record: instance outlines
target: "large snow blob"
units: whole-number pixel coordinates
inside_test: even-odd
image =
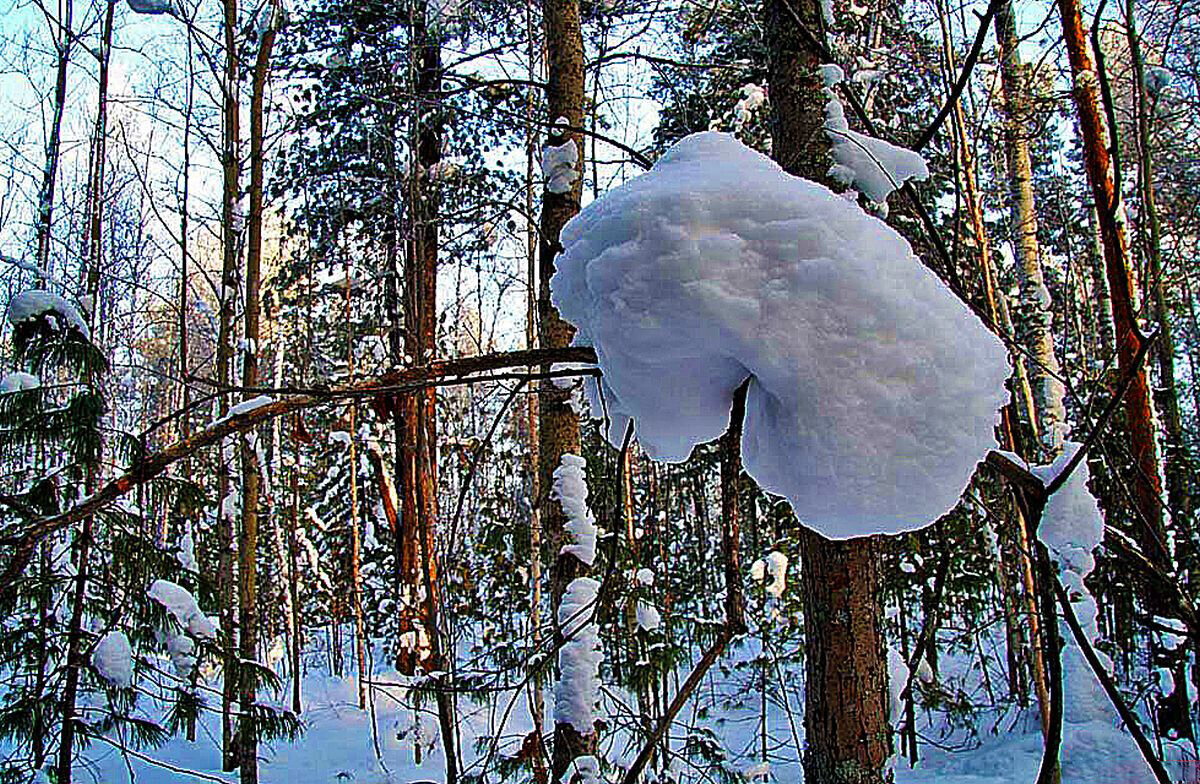
[[[822,186],[788,175],[775,163],[723,133],[706,132],[681,139],[647,172],[593,202],[563,229],[552,296],[563,317],[578,327],[577,343],[594,346],[603,375],[599,389],[611,419],[608,438],[619,445],[628,419],[635,419],[639,442],[653,458],[684,461],[696,444],[717,438],[727,428],[734,391],[749,377],[743,445],[745,468],[764,489],[787,497],[802,522],[834,539],[926,526],[954,505],[977,463],[992,444],[996,411],[1006,398],[1007,354],[1001,342],[914,256],[907,242],[888,226]],[[600,415],[599,399],[592,389],[593,414]]]

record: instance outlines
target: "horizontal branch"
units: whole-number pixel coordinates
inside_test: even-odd
[[[195,433],[143,458],[126,471],[68,510],[59,514],[25,521],[16,532],[0,537],[0,544],[10,554],[0,579],[0,595],[7,594],[27,565],[36,545],[46,536],[100,512],[132,489],[159,476],[173,464],[229,437],[240,435],[277,417],[307,409],[332,400],[376,394],[389,394],[429,387],[463,383],[473,374],[515,367],[544,366],[556,363],[596,363],[596,355],[591,347],[536,349],[436,361],[426,365],[401,369],[327,390],[309,389],[218,420]]]

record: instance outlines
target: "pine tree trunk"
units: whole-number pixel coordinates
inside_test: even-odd
[[[1027,66],[1020,61],[1012,2],[1002,3],[995,17],[996,36],[999,42],[1006,122],[1005,127],[1005,153],[1007,166],[1013,242],[1016,252],[1020,290],[1020,336],[1033,361],[1027,366],[1034,395],[1034,414],[1041,443],[1040,453],[1034,457],[1040,462],[1049,462],[1061,452],[1067,426],[1061,370],[1054,347],[1050,296],[1043,279],[1038,238],[1038,223],[1033,191],[1032,170],[1029,148],[1031,110]]]
[[[580,454],[579,418],[571,406],[571,390],[560,389],[549,380],[542,380],[539,389],[539,463],[542,524],[552,552],[557,554],[551,572],[551,614],[557,623],[558,608],[568,584],[588,570],[574,555],[560,553],[565,536],[565,516],[559,504],[549,496],[554,474],[564,453]],[[582,128],[584,91],[584,57],[578,0],[543,0],[543,19],[547,53],[547,116],[551,123],[564,117],[571,128]],[[561,250],[559,235],[562,228],[579,210],[581,179],[577,179],[567,193],[544,192],[540,220],[539,258],[540,262],[538,307],[540,322],[539,343],[543,349],[569,346],[575,329],[560,317],[550,301],[550,280],[555,271],[555,258]],[[552,779],[559,782],[573,758],[592,753],[596,746],[596,733],[581,734],[569,723],[556,722],[553,747]],[[548,134],[547,143],[555,146],[570,142],[579,146],[579,161],[583,161],[583,149],[578,132],[566,131],[555,125]]]
[[[1122,206],[1106,141],[1108,133],[1100,105],[1098,79],[1089,49],[1077,0],[1057,0],[1073,81],[1073,93],[1084,150],[1084,161],[1096,206],[1113,315],[1119,370],[1122,376],[1132,376],[1133,380],[1125,397],[1125,417],[1130,451],[1137,470],[1131,480],[1139,520],[1135,525],[1135,538],[1144,555],[1165,574],[1170,574],[1171,556],[1167,549],[1161,497],[1162,493],[1149,386],[1145,369],[1135,365],[1136,357],[1144,339],[1137,325],[1137,310]],[[1163,609],[1163,598],[1146,586],[1143,599],[1151,611]]]
[[[803,604],[805,609],[805,654],[806,682],[804,780],[816,784],[874,784],[892,779],[885,767],[893,748],[888,714],[888,685],[882,621],[880,540],[875,537],[834,542],[802,527],[801,534]]]
[[[892,749],[891,728],[887,718],[888,690],[882,623],[880,546],[871,538],[834,542],[804,529],[801,538],[806,670],[804,777],[807,784],[876,784],[892,778],[885,768]],[[819,182],[828,182],[829,142],[823,129],[825,98],[818,68],[822,59],[801,37],[794,12],[810,32],[822,30],[820,3],[813,1],[766,0],[764,26],[767,32],[772,123],[772,156],[790,173]]]
[[[420,116],[415,125],[416,172],[421,173],[409,179],[408,206],[410,222],[406,244],[404,293],[405,351],[417,365],[433,361],[436,351],[438,235],[439,201],[431,173],[441,159],[442,121],[440,115],[441,51],[434,32],[425,28],[423,11],[416,14],[412,35],[419,60],[414,93]],[[400,650],[398,670],[411,675],[419,666],[427,671],[440,668],[431,658],[430,647],[421,645],[421,635],[435,636],[427,604],[417,600],[426,570],[421,558],[436,558],[435,550],[422,546],[425,541],[433,542],[437,516],[436,479],[436,391],[433,387],[400,396],[402,457],[399,474],[402,513],[400,523],[400,569],[402,592],[400,634],[410,633],[413,644]]]
[[[1139,187],[1142,204],[1142,244],[1145,249],[1149,268],[1149,286],[1153,301],[1154,317],[1160,333],[1155,349],[1158,361],[1159,376],[1155,399],[1162,414],[1165,436],[1163,457],[1168,497],[1173,519],[1184,533],[1175,540],[1180,546],[1191,549],[1192,511],[1193,504],[1189,490],[1191,482],[1191,457],[1185,440],[1177,388],[1174,357],[1176,347],[1166,299],[1161,258],[1161,232],[1155,193],[1153,155],[1151,140],[1152,108],[1145,87],[1144,68],[1139,37],[1136,26],[1136,10],[1133,3],[1126,0],[1126,29],[1133,69],[1139,161]],[[1189,559],[1194,558],[1194,553],[1188,552]]]

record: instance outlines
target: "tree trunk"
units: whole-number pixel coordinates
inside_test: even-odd
[[[1133,2],[1126,0],[1126,26],[1133,71],[1139,163],[1139,188],[1141,196],[1143,241],[1149,268],[1149,288],[1154,301],[1154,316],[1160,333],[1155,350],[1158,360],[1159,380],[1155,398],[1162,415],[1165,432],[1164,467],[1170,509],[1181,535],[1177,535],[1177,544],[1191,550],[1192,502],[1190,491],[1191,477],[1191,458],[1185,441],[1177,388],[1174,357],[1176,347],[1166,299],[1161,258],[1161,233],[1156,201],[1151,133],[1153,107],[1145,90],[1144,69],[1140,41],[1136,26],[1136,11]],[[1195,554],[1188,552],[1189,561]]]
[[[408,191],[409,233],[405,244],[404,279],[405,351],[417,365],[428,364],[436,355],[437,281],[439,199],[429,173],[440,160],[443,133],[440,112],[441,52],[435,33],[425,27],[423,13],[417,13],[411,35],[420,54],[415,89],[419,117],[414,125],[417,174],[409,179]],[[424,604],[416,599],[425,573],[420,559],[437,557],[435,551],[422,547],[425,540],[433,541],[437,512],[436,492],[422,493],[422,486],[436,487],[436,391],[431,388],[401,395],[399,402],[402,425],[399,475],[401,502],[399,565],[402,595],[400,629],[413,644],[400,650],[397,669],[411,675],[419,666],[428,671],[438,668],[419,638],[436,634]]]
[[[302,709],[301,698],[301,654],[303,638],[299,604],[299,575],[296,533],[299,523],[299,500],[298,475],[301,468],[301,454],[298,448],[294,456],[295,464],[291,473],[291,490],[292,502],[289,519],[287,547],[290,577],[288,586],[291,612],[289,623],[292,637],[291,656],[291,668],[292,679],[291,702],[293,713],[299,715]],[[296,421],[300,418],[297,414]]]
[[[880,539],[874,537],[834,542],[802,527],[801,534],[803,603],[805,610],[805,656],[806,680],[804,780],[816,784],[874,784],[892,779],[885,767],[893,748],[888,714],[888,687],[882,623]]]
[[[67,97],[67,78],[71,52],[74,44],[73,17],[73,3],[66,2],[63,19],[56,20],[57,30],[54,36],[54,45],[57,57],[54,99],[47,141],[44,165],[38,198],[35,231],[38,269],[41,276],[39,283],[44,286],[50,272],[49,264],[53,211],[58,167],[60,161],[63,119]]]
[[[219,322],[216,352],[216,383],[223,386],[231,382],[232,340],[235,302],[238,289],[238,227],[234,226],[240,191],[240,162],[238,157],[240,137],[237,37],[238,0],[223,0],[225,67],[222,89],[223,103],[222,165],[222,271],[219,298]],[[238,667],[235,649],[237,634],[234,595],[234,528],[233,511],[227,503],[233,488],[229,473],[234,457],[222,443],[219,465],[219,493],[221,504],[218,513],[218,536],[220,551],[218,567],[219,601],[221,612],[221,645],[224,656],[222,696],[222,733],[223,769],[230,771],[237,767],[237,752],[234,747],[232,706],[237,696]],[[217,402],[218,416],[225,416],[229,409],[228,396],[220,395]]]
[[[249,239],[246,263],[244,333],[246,346],[243,355],[242,386],[249,389],[258,385],[258,359],[260,332],[260,282],[263,226],[264,96],[275,32],[273,19],[261,36],[253,74],[250,114],[250,144]],[[261,494],[259,461],[256,436],[249,434],[241,442],[243,496],[242,527],[239,543],[239,601],[240,655],[242,662],[256,662],[258,622],[257,601],[258,508]],[[254,712],[257,677],[248,675],[243,666],[240,679],[240,719],[238,723],[240,775],[241,784],[255,784],[258,779],[257,757],[258,729]]]
[[[891,730],[887,715],[888,694],[882,623],[880,546],[876,540],[868,538],[834,542],[804,529],[801,536],[806,678],[804,777],[809,784],[872,784],[891,780],[885,768],[892,749]],[[772,155],[789,173],[828,184],[829,142],[823,129],[826,98],[818,68],[822,59],[803,39],[793,12],[810,32],[822,30],[820,4],[814,0],[766,0],[765,7],[772,119]]]
[[[539,463],[542,524],[553,553],[557,553],[551,573],[551,618],[558,619],[558,608],[568,584],[588,570],[574,555],[559,553],[564,540],[566,518],[560,505],[549,496],[554,473],[565,453],[580,454],[579,417],[571,406],[571,390],[558,388],[552,381],[542,380],[539,389]],[[564,118],[572,129],[583,127],[584,57],[578,0],[543,0],[543,19],[547,53],[547,118],[555,124],[548,134],[548,145],[577,144],[580,162],[584,159],[580,134],[557,125],[558,118]],[[577,179],[567,193],[544,191],[540,221],[539,260],[539,336],[542,349],[569,346],[575,329],[560,317],[550,300],[550,280],[555,271],[555,260],[561,249],[558,237],[563,226],[579,212],[581,179]],[[596,746],[596,733],[581,734],[569,723],[555,722],[552,768],[553,780],[559,781],[573,758],[593,753]]]
[[[84,606],[86,599],[89,563],[93,534],[94,517],[88,516],[82,523],[79,539],[79,554],[72,601],[72,612],[68,629],[67,664],[61,702],[61,720],[56,777],[57,784],[71,784],[76,728],[76,708],[80,672],[84,664],[83,628]]]
[[[527,467],[529,478],[530,531],[529,536],[530,558],[529,576],[530,596],[530,636],[534,649],[539,649],[543,639],[541,610],[542,600],[542,520],[539,500],[541,493],[539,456],[539,401],[537,395],[526,395]],[[538,270],[538,227],[532,222],[535,211],[535,187],[538,141],[541,137],[536,122],[536,99],[534,88],[527,90],[525,110],[526,154],[526,181],[524,191],[526,223],[526,349],[534,349],[537,345]],[[545,708],[543,692],[544,678],[540,674],[540,668],[535,667],[530,675],[529,700],[536,746],[531,754],[535,784],[546,784],[549,774],[544,752]],[[527,64],[530,82],[541,77],[542,58],[533,15],[533,4],[526,4],[526,32],[528,39]]]
[[[1013,242],[1016,253],[1020,291],[1020,337],[1033,360],[1028,369],[1034,393],[1034,409],[1041,446],[1038,455],[1032,455],[1040,462],[1051,462],[1061,451],[1067,427],[1064,397],[1065,391],[1053,340],[1053,319],[1050,296],[1043,279],[1038,236],[1038,223],[1033,191],[1032,170],[1029,148],[1031,110],[1027,66],[1021,62],[1012,4],[1010,0],[1001,4],[995,18],[996,35],[999,42],[1006,122],[1005,127],[1005,153],[1007,166]]]
[[[1132,375],[1133,381],[1125,397],[1125,413],[1129,445],[1136,471],[1132,479],[1135,507],[1139,519],[1135,526],[1135,539],[1150,562],[1169,575],[1171,558],[1166,546],[1157,451],[1149,387],[1145,368],[1136,366],[1135,359],[1144,339],[1137,325],[1137,311],[1122,207],[1106,141],[1108,134],[1100,105],[1098,81],[1088,45],[1077,0],[1057,0],[1072,73],[1074,98],[1084,150],[1084,160],[1097,212],[1109,291],[1111,297],[1119,371],[1123,377]],[[1163,599],[1147,586],[1143,598],[1150,611],[1163,609]]]

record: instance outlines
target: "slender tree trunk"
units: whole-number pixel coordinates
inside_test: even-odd
[[[56,784],[71,784],[76,728],[76,709],[80,672],[84,665],[83,627],[84,607],[86,600],[89,565],[93,535],[94,517],[88,516],[82,523],[79,539],[79,555],[72,599],[72,613],[68,629],[67,666],[61,701],[61,719],[56,776]]]
[[[1034,409],[1041,446],[1037,458],[1042,462],[1049,462],[1061,452],[1067,427],[1064,397],[1065,391],[1053,340],[1053,319],[1049,292],[1044,283],[1040,255],[1037,214],[1034,199],[1031,162],[1029,148],[1031,110],[1027,66],[1021,62],[1012,2],[1002,3],[995,17],[996,36],[999,42],[1006,122],[1005,129],[1005,145],[1013,237],[1019,272],[1021,338],[1032,358],[1028,370],[1034,393]]]
[[[299,523],[299,501],[298,478],[301,465],[301,453],[297,448],[295,456],[295,463],[291,475],[291,495],[292,501],[289,519],[287,548],[290,577],[288,587],[290,598],[291,611],[289,622],[292,637],[291,658],[292,689],[291,694],[292,712],[298,715],[301,713],[301,682],[302,674],[301,654],[303,642],[299,603],[299,577],[296,534]],[[296,414],[297,422],[300,415]]]
[[[250,114],[250,144],[249,239],[246,265],[244,333],[246,345],[243,355],[242,386],[251,389],[259,383],[258,363],[260,332],[260,289],[263,223],[264,133],[264,97],[275,33],[275,23],[273,19],[260,38],[253,75]],[[257,564],[261,465],[257,452],[257,436],[249,435],[241,440],[243,497],[242,526],[239,548],[240,657],[244,663],[257,660],[258,611]],[[258,730],[255,712],[257,678],[243,671],[240,683],[239,759],[241,784],[255,784],[258,779],[257,756]]]
[[[1096,207],[1112,306],[1119,368],[1122,377],[1132,375],[1133,381],[1125,397],[1125,414],[1129,445],[1136,470],[1131,480],[1139,520],[1135,527],[1135,538],[1146,557],[1166,574],[1170,573],[1171,554],[1167,550],[1152,407],[1146,371],[1134,362],[1144,339],[1137,325],[1137,309],[1126,235],[1124,216],[1107,141],[1108,132],[1101,108],[1098,81],[1088,45],[1077,0],[1057,0],[1073,79],[1073,93],[1084,151],[1084,160]],[[1163,599],[1152,589],[1146,587],[1144,599],[1149,610],[1162,609]]]
[[[98,73],[97,112],[92,135],[87,195],[86,260],[86,287],[88,291],[98,290],[101,264],[104,178],[106,166],[109,68],[114,28],[114,3],[108,2],[106,6],[102,26]],[[89,311],[95,312],[99,303],[94,301],[90,305]]]
[[[67,80],[69,64],[74,42],[73,17],[73,2],[60,3],[61,15],[55,22],[54,45],[57,57],[54,99],[47,138],[45,160],[38,197],[35,230],[38,270],[42,278],[40,283],[44,284],[50,272],[50,250],[57,174],[61,156],[62,126],[67,96]]]
[[[239,65],[237,49],[238,0],[223,0],[223,17],[225,61],[222,90],[223,99],[222,172],[222,271],[219,298],[219,322],[216,352],[216,383],[223,385],[230,383],[233,354],[233,326],[238,287],[238,244],[239,227],[235,226],[240,192],[240,172]],[[222,443],[219,465],[219,494],[222,500],[218,515],[218,536],[220,551],[218,569],[219,595],[221,611],[221,642],[224,655],[222,698],[222,741],[224,770],[230,771],[237,767],[238,752],[234,746],[232,706],[237,697],[239,667],[236,650],[237,632],[234,592],[235,521],[229,500],[233,491],[229,468],[235,458],[233,449]],[[224,416],[230,408],[227,395],[219,395],[217,404],[219,416]]]
[[[34,769],[41,769],[46,759],[46,746],[48,729],[46,712],[42,702],[47,686],[50,652],[47,644],[48,630],[52,622],[51,606],[52,596],[51,582],[53,578],[50,562],[49,543],[43,540],[39,548],[39,570],[42,583],[38,590],[37,603],[39,623],[36,631],[38,648],[37,653],[37,669],[34,685],[34,697],[37,701],[32,719],[30,731],[33,765]]]
[[[806,665],[804,779],[810,784],[874,784],[891,780],[885,766],[893,748],[887,712],[888,698],[886,657],[884,651],[880,544],[872,538],[834,542],[802,528],[801,543]],[[820,58],[802,37],[793,14],[798,15],[810,32],[822,30],[820,5],[814,0],[764,0],[772,115],[772,155],[787,172],[825,183],[831,162],[828,139],[823,129],[826,99],[818,69]]]
[[[541,491],[539,456],[539,397],[532,394],[526,396],[526,420],[528,441],[527,464],[529,474],[530,540],[530,629],[533,648],[539,649],[543,639],[541,610],[542,600],[542,555],[543,543],[540,501]],[[536,349],[538,333],[537,311],[538,303],[538,233],[532,217],[535,213],[535,182],[538,141],[541,137],[536,124],[536,98],[532,88],[527,93],[525,110],[526,154],[525,213],[527,217],[526,230],[526,349]],[[545,679],[536,672],[530,678],[530,710],[534,725],[536,747],[532,753],[535,782],[545,784],[549,775],[544,752],[545,710],[543,691]],[[542,52],[533,16],[533,3],[526,5],[527,62],[528,75],[531,82],[541,77]]]

